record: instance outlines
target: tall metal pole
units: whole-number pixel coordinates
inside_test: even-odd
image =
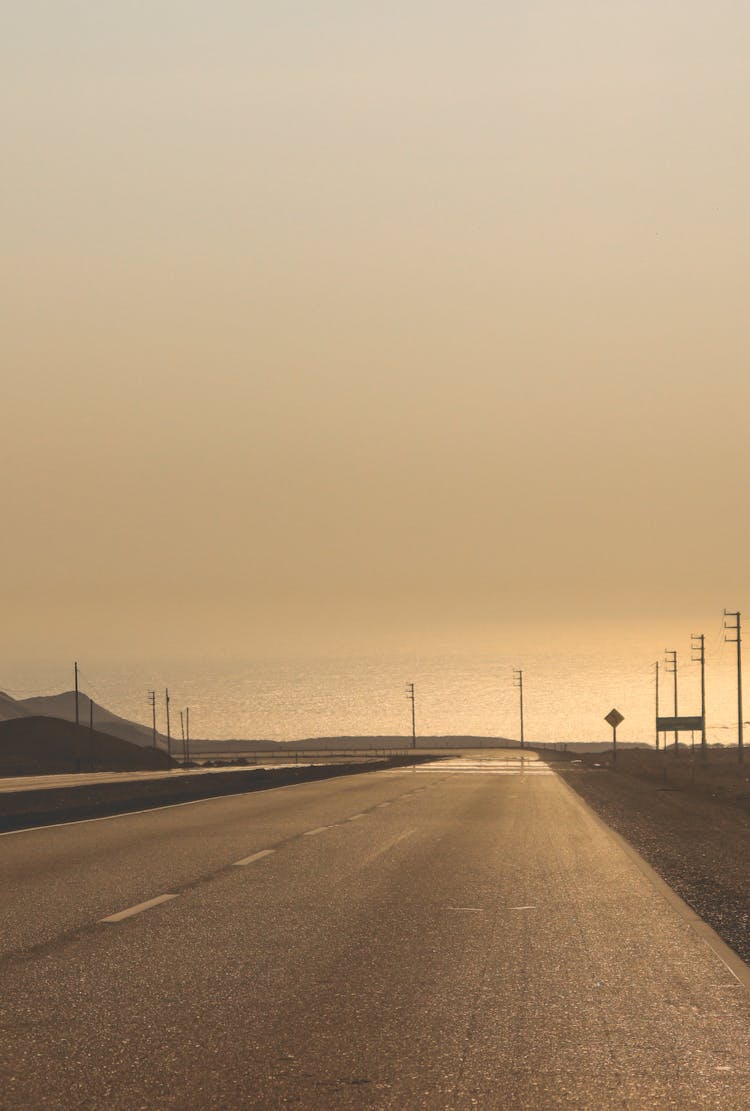
[[[701,670],[701,715],[702,719],[701,742],[701,753],[703,758],[706,758],[707,751],[706,728],[706,709],[705,686],[705,634],[692,634],[691,638],[693,651],[698,653],[697,657],[693,655],[693,662],[699,662]]]
[[[416,735],[415,712],[415,684],[412,682],[407,684],[407,699],[409,699],[411,703],[412,738],[412,748],[416,748]]]
[[[523,671],[520,669],[514,669],[514,684],[519,690],[520,727],[520,747],[524,748],[524,713],[523,690]]]
[[[184,715],[182,709],[180,712],[180,716],[181,732],[183,748],[183,759],[186,763],[187,759],[187,751],[186,747],[185,738]]]
[[[673,674],[674,688],[674,716],[678,717],[678,674],[677,653],[675,650],[674,655],[674,670]],[[679,734],[677,730],[674,733],[675,756],[679,755]]]
[[[171,759],[171,740],[170,717],[170,698],[168,688],[165,691],[166,713],[167,744],[168,751],[168,755]]]
[[[659,661],[655,661],[655,666],[656,687],[655,696],[656,728],[656,749],[658,753],[660,747],[658,723],[659,713]]]
[[[75,723],[77,727],[79,724],[79,696],[78,673],[78,665],[76,660],[74,663],[74,673],[75,695]]]
[[[677,679],[678,673],[677,650],[665,650],[666,664],[666,672],[674,676],[674,716],[678,717],[678,694]],[[674,744],[675,756],[677,756],[679,751],[678,746],[678,731],[674,731]],[[665,750],[666,748],[666,739],[665,741]]]
[[[191,758],[190,751],[190,730],[189,707],[187,707],[185,712],[186,714],[186,738],[187,760],[189,764]]]
[[[156,691],[150,690],[148,694],[152,709],[152,744],[155,749],[157,747],[156,736]]]
[[[739,611],[724,611],[724,617],[731,617],[735,619],[735,625],[728,625],[724,621],[724,628],[737,633],[735,638],[724,637],[728,643],[737,643],[737,687],[738,709],[738,759],[740,763],[744,762],[743,727],[742,688],[741,645],[741,615]]]

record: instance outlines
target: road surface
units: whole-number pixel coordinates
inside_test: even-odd
[[[427,768],[377,772],[52,828],[0,835],[2,887],[0,954],[0,1107],[5,1108],[381,1108],[747,1108],[750,1104],[750,998],[746,988],[620,843],[545,765],[500,752],[493,758],[457,760]]]

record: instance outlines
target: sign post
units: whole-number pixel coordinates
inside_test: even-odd
[[[613,764],[616,763],[617,756],[616,741],[616,732],[618,725],[622,723],[624,717],[617,709],[613,708],[605,717],[605,721],[612,726],[613,732]]]

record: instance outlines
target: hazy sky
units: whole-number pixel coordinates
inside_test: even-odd
[[[686,627],[747,602],[750,530],[747,500],[750,198],[750,10],[744,2],[677,0],[380,1],[26,0],[5,5],[0,19],[4,286],[2,436],[3,653],[120,653],[315,651],[322,647],[509,641],[543,627],[562,632],[593,620],[603,629],[684,620]]]

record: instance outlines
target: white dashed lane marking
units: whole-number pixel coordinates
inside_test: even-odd
[[[177,894],[164,894],[142,903],[138,904],[100,920],[103,923],[117,923],[128,918],[139,914],[156,906],[178,898]]]
[[[241,860],[235,862],[235,866],[245,866],[250,864],[267,856],[274,854],[277,851],[274,849],[263,849]]]
[[[178,898],[178,894],[164,894],[101,919],[100,922],[109,924],[118,923],[160,905]],[[276,853],[277,849],[262,849],[240,860],[234,862],[233,866],[238,867],[246,866]],[[318,835],[334,828],[342,823],[321,826],[305,831],[302,835],[308,837]],[[354,822],[366,817],[368,812],[360,812],[348,817],[345,821]],[[390,806],[393,800],[378,803],[375,809]],[[412,831],[408,831],[398,837],[394,843],[409,835]],[[409,792],[399,797],[404,798],[411,797],[415,792]],[[391,842],[388,847],[393,847]]]

